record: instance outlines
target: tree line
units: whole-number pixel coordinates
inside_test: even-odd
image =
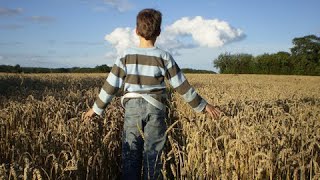
[[[183,68],[180,70],[184,73],[188,74],[188,73],[203,74],[216,74],[216,72],[208,70],[202,70],[187,68]]]
[[[264,54],[256,56],[249,54],[235,54],[227,53],[221,54],[213,61],[214,67],[219,69],[220,73],[225,74],[268,74],[299,75],[320,75],[320,38],[315,35],[309,35],[307,36],[299,37],[292,39],[293,46],[290,50],[290,53],[281,51],[276,53],[270,54]]]
[[[32,67],[22,67],[18,64],[14,66],[6,65],[0,65],[0,72],[13,73],[104,73],[109,72],[111,71],[111,67],[108,66],[104,64],[104,65],[97,66],[93,68],[86,67],[80,68],[82,67],[63,68],[52,68]]]
[[[84,68],[77,67],[67,68],[52,68],[32,67],[22,67],[18,64],[14,66],[6,65],[0,65],[0,72],[13,73],[108,73],[111,71],[111,67],[108,66],[104,64],[104,65],[97,66],[93,68],[86,67]],[[205,70],[201,70],[186,68],[182,68],[184,69],[181,69],[183,73],[188,73],[207,74],[212,74],[216,73],[213,71]]]

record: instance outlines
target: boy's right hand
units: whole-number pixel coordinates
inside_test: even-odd
[[[210,104],[207,104],[205,108],[205,111],[210,114],[211,117],[216,120],[217,119],[219,119],[221,112],[218,108]]]

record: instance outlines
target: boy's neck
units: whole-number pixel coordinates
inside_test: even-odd
[[[154,47],[155,41],[157,40],[153,39],[155,40],[147,40],[144,38],[139,36],[140,41],[139,46],[139,48],[150,48]]]

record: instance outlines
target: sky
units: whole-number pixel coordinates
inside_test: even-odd
[[[0,64],[11,65],[17,64],[27,67],[91,67],[104,64],[111,66],[117,57],[125,48],[138,45],[138,39],[134,32],[137,12],[145,8],[154,8],[162,12],[163,17],[161,34],[158,38],[156,46],[170,52],[181,68],[203,69],[217,71],[213,66],[213,60],[223,53],[247,53],[255,56],[265,53],[275,53],[281,51],[290,52],[293,38],[312,34],[320,36],[320,0],[283,0],[279,1],[263,0],[199,0],[195,1],[187,0],[79,0],[0,0]]]

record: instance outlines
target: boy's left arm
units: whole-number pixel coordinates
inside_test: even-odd
[[[101,115],[104,110],[106,107],[110,102],[114,96],[119,90],[121,87],[123,82],[126,75],[125,69],[120,59],[118,59],[113,66],[108,76],[108,77],[104,83],[96,100],[92,108],[86,112],[84,117],[86,118],[90,118],[96,115],[96,114]]]

